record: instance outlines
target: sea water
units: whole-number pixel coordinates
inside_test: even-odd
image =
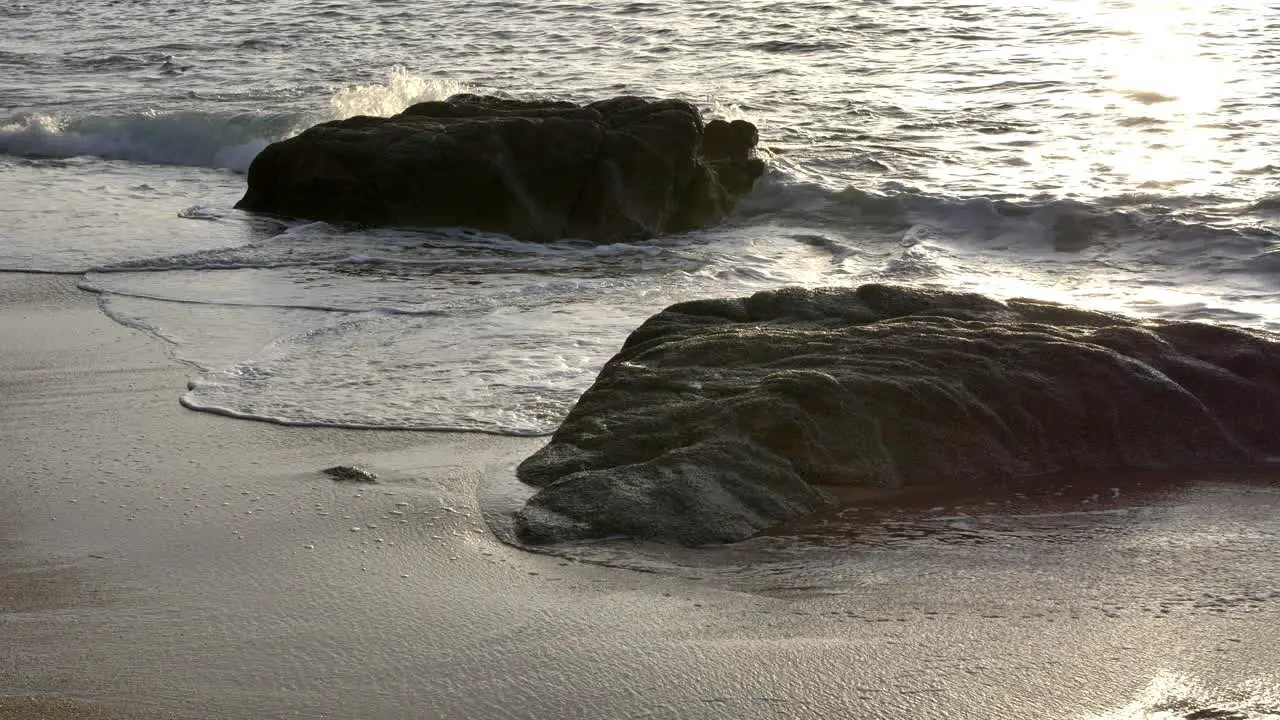
[[[80,275],[112,318],[163,337],[192,368],[190,387],[173,389],[187,407],[283,423],[542,434],[551,432],[633,327],[673,301],[737,295],[788,285],[853,285],[878,280],[980,291],[997,297],[1032,296],[1145,316],[1280,327],[1280,7],[1256,0],[990,0],[694,3],[670,0],[647,2],[304,2],[56,1],[0,4],[0,268]],[[460,91],[584,101],[622,94],[684,98],[712,117],[744,118],[758,124],[768,173],[724,226],[688,234],[604,247],[569,241],[542,246],[466,229],[369,229],[258,217],[234,210],[249,162],[263,147],[318,122],[360,114],[385,115]]]

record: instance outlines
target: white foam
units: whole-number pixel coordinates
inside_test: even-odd
[[[445,79],[424,78],[397,65],[388,72],[386,82],[342,87],[329,98],[328,107],[308,113],[161,111],[154,110],[111,116],[69,116],[36,113],[17,116],[0,124],[0,153],[32,158],[68,158],[86,156],[146,163],[211,167],[245,172],[256,155],[270,143],[288,138],[319,122],[361,115],[389,116],[398,113],[413,103],[444,98],[467,89],[462,83]]]
[[[334,119],[343,119],[357,115],[380,116],[384,117],[397,114],[415,103],[442,99],[467,90],[469,86],[453,80],[423,77],[412,73],[402,66],[397,65],[390,70],[385,83],[348,86],[335,93],[329,100]]]

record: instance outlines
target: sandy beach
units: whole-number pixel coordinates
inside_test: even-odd
[[[1246,707],[1248,717],[1280,717],[1280,560],[1258,549],[1277,546],[1280,487],[1215,479],[1161,500],[1118,533],[1069,541],[1051,555],[1023,551],[1011,535],[1007,547],[862,546],[841,584],[815,587],[783,573],[771,584],[628,570],[528,552],[499,543],[481,517],[476,487],[539,447],[541,440],[479,435],[289,428],[186,411],[177,402],[190,370],[167,355],[164,342],[107,319],[72,276],[0,274],[0,663],[0,718],[1175,718],[1209,707]],[[376,486],[336,483],[317,471],[335,464],[361,464],[380,474]]]

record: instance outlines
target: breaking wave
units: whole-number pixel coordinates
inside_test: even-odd
[[[315,112],[267,112],[143,111],[122,115],[69,117],[53,114],[27,113],[0,120],[0,153],[27,158],[65,158],[87,156],[144,163],[195,166],[245,172],[255,156],[268,144],[294,135],[315,123],[359,115],[393,115],[416,102],[443,98],[466,89],[455,81],[423,78],[398,67],[392,69],[383,83],[347,86],[334,92],[325,108]]]

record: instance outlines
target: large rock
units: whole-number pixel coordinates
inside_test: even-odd
[[[756,127],[744,121],[704,123],[695,107],[682,101],[621,97],[580,106],[564,102],[528,102],[460,94],[446,101],[420,103],[391,118],[361,116],[317,125],[292,138],[268,146],[253,161],[248,172],[248,188],[237,208],[317,219],[383,225],[471,227],[538,242],[574,237],[603,243],[636,239],[710,226],[724,219],[738,196],[751,190],[764,165],[752,152],[757,142]]]
[[[982,296],[866,284],[858,289],[764,291],[748,298],[681,303],[654,316],[634,332],[546,445],[518,467],[519,479],[540,488],[517,514],[517,529],[525,541],[546,542],[623,535],[695,545],[739,540],[773,524],[829,508],[834,501],[816,485],[863,486],[872,488],[991,483],[1065,471],[1243,465],[1280,457],[1280,337],[1207,324],[1143,322],[1031,300],[996,301]]]

